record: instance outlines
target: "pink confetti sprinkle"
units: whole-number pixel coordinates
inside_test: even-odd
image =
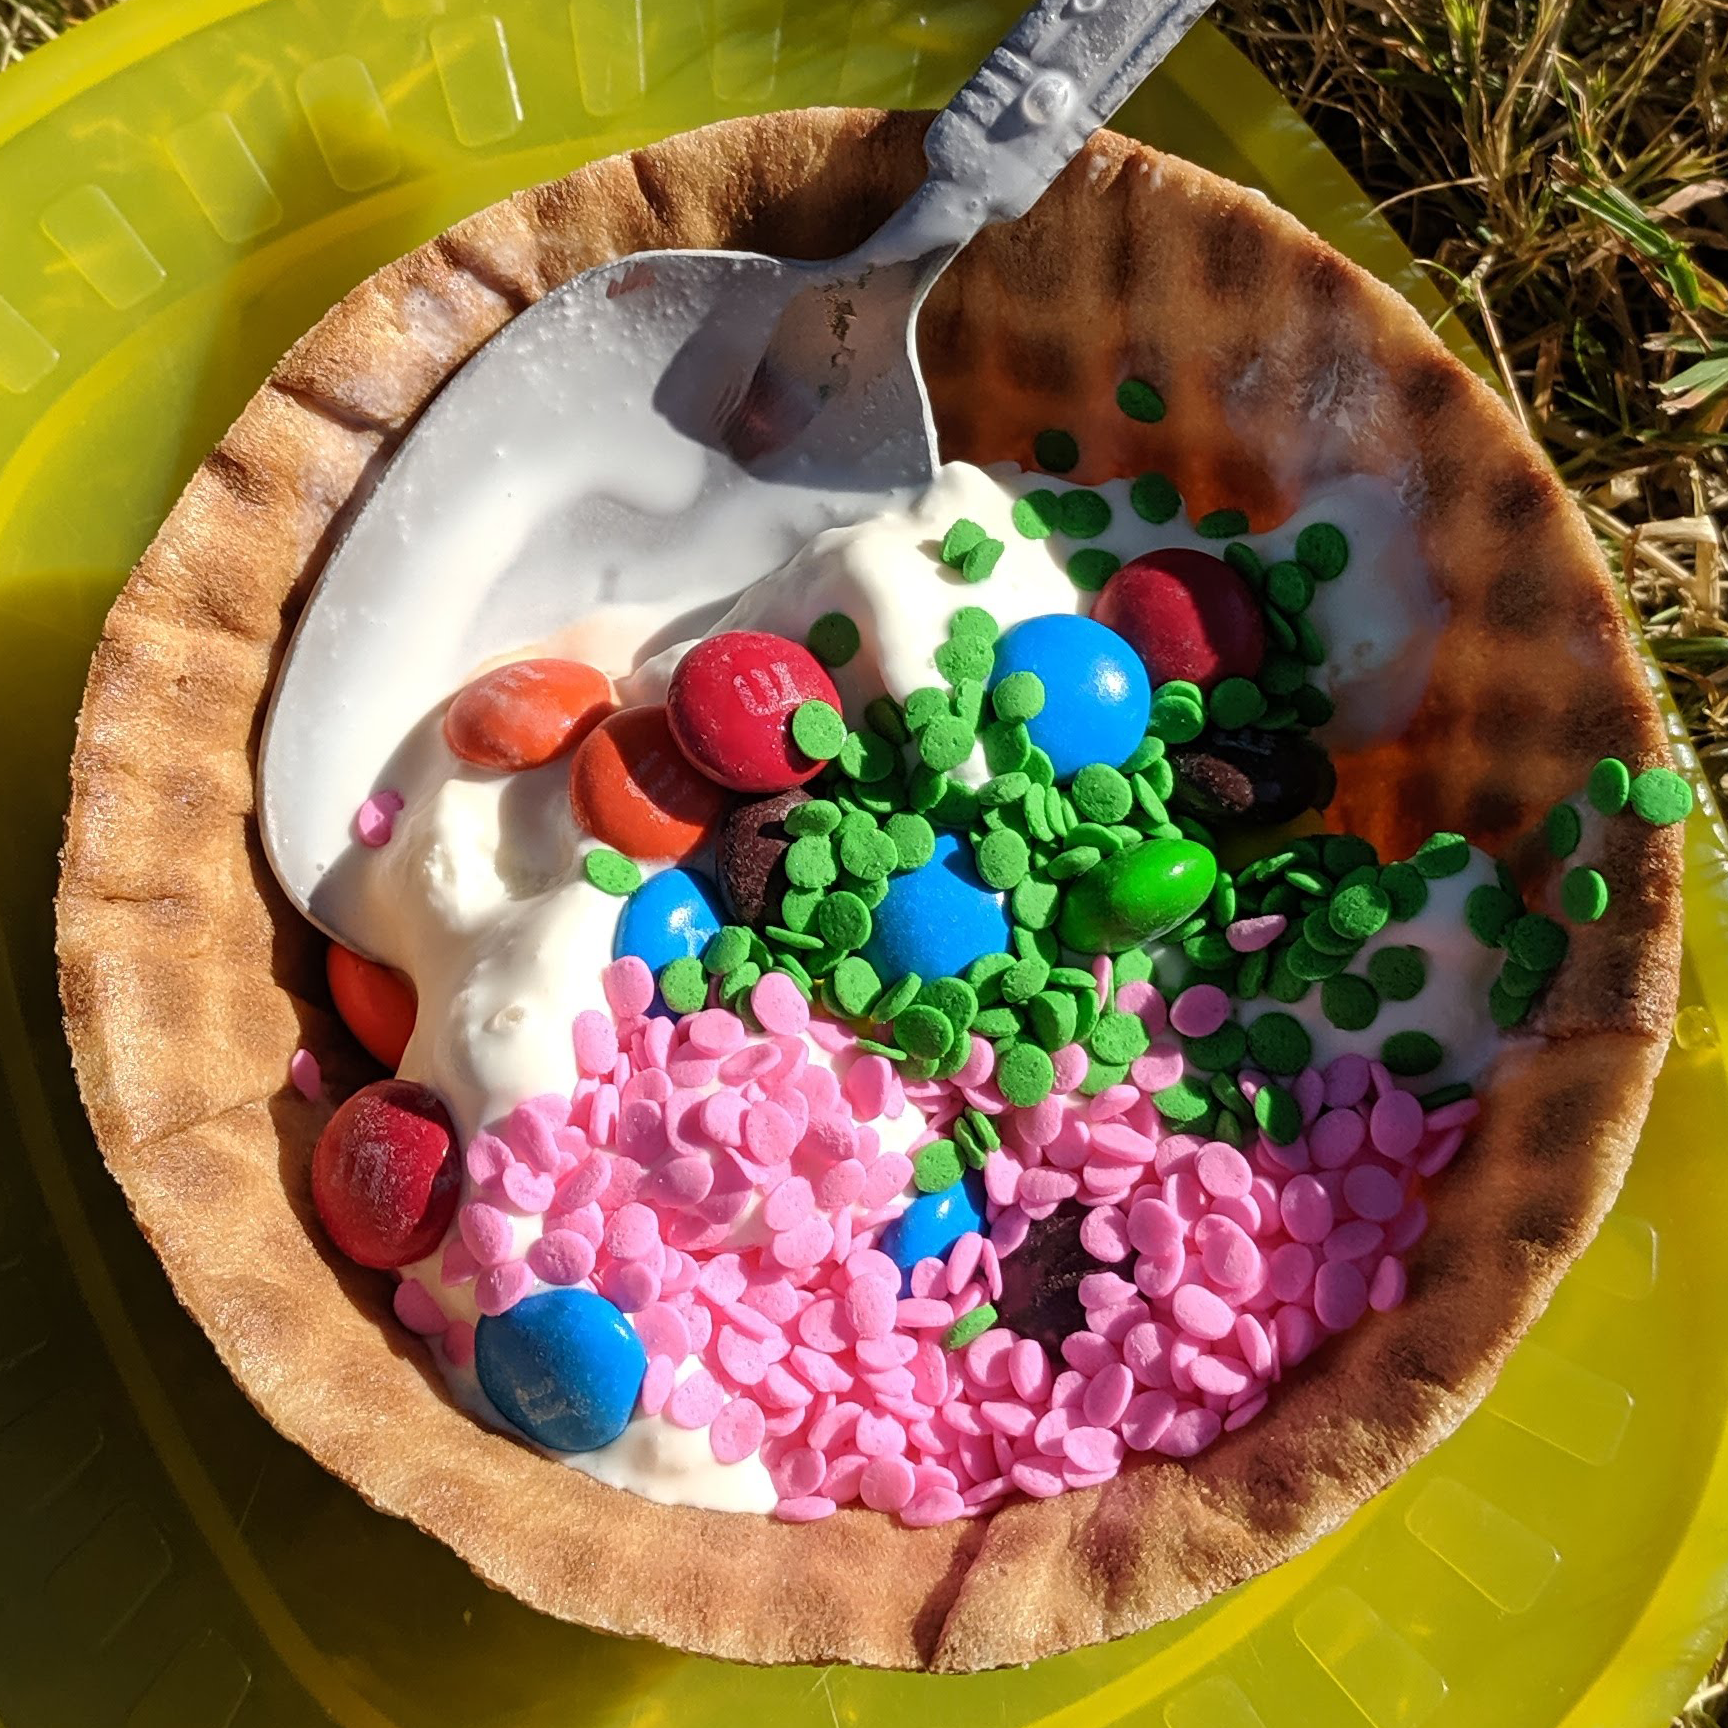
[[[768,1032],[795,1035],[804,1032],[810,1021],[809,1005],[790,977],[781,972],[768,972],[752,987],[751,1006],[758,1020]]]
[[[554,1230],[544,1234],[531,1245],[526,1256],[527,1264],[536,1277],[551,1285],[574,1285],[589,1277],[595,1265],[595,1247],[582,1235],[572,1230]]]
[[[1195,985],[1183,991],[1169,1007],[1169,1023],[1181,1035],[1194,1038],[1206,1037],[1219,1030],[1230,1016],[1231,1002],[1226,993],[1216,985]]]
[[[399,1282],[393,1294],[393,1309],[398,1319],[410,1330],[423,1335],[441,1335],[447,1327],[447,1319],[441,1307],[426,1287],[416,1279],[407,1278]]]
[[[404,801],[400,794],[391,789],[372,794],[361,804],[354,818],[354,831],[361,844],[369,848],[383,847],[392,837],[395,818],[404,807]]]
[[[1421,1104],[1413,1094],[1402,1090],[1392,1090],[1375,1100],[1369,1119],[1369,1135],[1377,1149],[1388,1157],[1401,1161],[1409,1158],[1421,1142],[1426,1125]]]
[[[725,1401],[725,1395],[719,1383],[706,1368],[699,1368],[673,1390],[667,1401],[665,1412],[668,1420],[678,1427],[689,1429],[705,1427],[718,1415]]]
[[[514,1251],[514,1228],[508,1214],[496,1207],[483,1202],[471,1202],[462,1207],[458,1215],[458,1224],[462,1241],[478,1265],[485,1268],[495,1267],[507,1259]]]
[[[288,1066],[289,1079],[297,1091],[309,1102],[317,1102],[322,1094],[322,1080],[321,1067],[316,1056],[309,1050],[303,1047],[296,1050],[291,1057]]]
[[[781,1499],[775,1507],[775,1515],[783,1521],[796,1523],[811,1522],[830,1516],[837,1510],[836,1501],[823,1495],[811,1495],[792,1499]]]
[[[452,1322],[445,1330],[442,1339],[442,1347],[448,1360],[456,1367],[465,1367],[473,1363],[475,1331],[473,1324],[465,1321]]]
[[[1239,953],[1252,953],[1266,948],[1282,934],[1287,926],[1287,918],[1281,914],[1269,914],[1262,916],[1237,920],[1228,925],[1225,930],[1226,940],[1232,949]]]
[[[530,1292],[535,1278],[524,1261],[516,1260],[482,1271],[476,1280],[474,1293],[476,1305],[483,1315],[496,1316],[506,1312]]]
[[[617,1017],[645,1014],[653,1001],[655,988],[652,974],[646,963],[632,954],[616,960],[603,969],[601,976],[602,986],[609,1005]]]

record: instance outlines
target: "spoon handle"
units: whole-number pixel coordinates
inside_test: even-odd
[[[937,252],[953,253],[984,226],[1020,216],[1027,211],[1094,131],[1104,124],[1209,7],[1211,0],[1037,0],[932,123],[924,141],[930,173],[911,199],[860,248],[859,260],[877,265],[922,258]]]

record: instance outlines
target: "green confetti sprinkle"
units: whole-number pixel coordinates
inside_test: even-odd
[[[1256,1066],[1271,1075],[1294,1075],[1307,1065],[1312,1053],[1311,1039],[1302,1024],[1292,1016],[1274,1011],[1261,1015],[1247,1027],[1248,1050]]]
[[[796,888],[812,890],[824,888],[833,883],[838,874],[833,847],[826,837],[806,836],[795,840],[785,854],[784,864],[788,881]]]
[[[806,755],[817,760],[830,760],[839,752],[847,736],[847,729],[841,715],[826,701],[818,699],[804,702],[793,713],[791,727],[793,741]]]
[[[1378,933],[1390,918],[1390,901],[1385,892],[1375,883],[1360,882],[1354,885],[1340,888],[1333,894],[1327,909],[1327,921],[1339,937],[1360,943]]]
[[[1421,875],[1431,880],[1451,876],[1463,870],[1469,861],[1470,846],[1463,836],[1455,833],[1437,833],[1421,844],[1411,862]]]
[[[1005,549],[1004,543],[1000,539],[984,538],[966,552],[960,567],[960,574],[965,582],[975,584],[984,581],[992,574]]]
[[[1513,959],[1522,965],[1538,971],[1551,972],[1563,961],[1569,946],[1569,938],[1564,928],[1552,919],[1542,914],[1527,914],[1514,921],[1507,934],[1506,945]]]
[[[724,926],[711,938],[703,949],[702,962],[705,969],[710,975],[719,976],[730,972],[747,958],[750,950],[751,932],[746,926]]]
[[[830,612],[819,617],[812,625],[807,635],[807,644],[816,658],[829,667],[844,666],[855,656],[860,646],[860,634],[856,624],[846,613]]]
[[[987,835],[974,849],[978,873],[987,885],[1000,891],[1012,890],[1025,876],[1030,865],[1030,852],[1025,840],[1011,829],[1000,829]]]
[[[1319,581],[1328,581],[1336,578],[1347,566],[1349,559],[1349,546],[1345,536],[1335,525],[1317,522],[1307,526],[1298,535],[1295,548],[1297,557]]]
[[[1174,518],[1181,509],[1181,497],[1176,487],[1166,476],[1151,471],[1138,476],[1130,488],[1130,505],[1142,519],[1155,524],[1163,524]]]
[[[1411,1000],[1420,993],[1426,982],[1426,959],[1422,949],[1412,946],[1390,946],[1379,949],[1367,961],[1368,980],[1383,999],[1395,1001]]]
[[[1180,1128],[1199,1121],[1211,1113],[1215,1103],[1206,1088],[1194,1077],[1185,1075],[1169,1087],[1153,1094],[1151,1100],[1158,1113],[1168,1122]],[[1271,1088],[1262,1088],[1262,1096]]]
[[[940,1056],[947,1050],[954,1036],[954,1028],[948,1017],[936,1007],[915,1003],[896,1016],[893,1022],[895,1040],[913,1055]]]
[[[1095,538],[1107,529],[1111,520],[1111,508],[1101,494],[1085,488],[1077,488],[1058,496],[1057,525],[1059,531],[1070,538],[1084,539]]]
[[[1041,1047],[1048,1051],[1055,1051],[1074,1039],[1078,1016],[1078,1010],[1074,997],[1065,991],[1045,990],[1034,997],[1028,1005],[1028,1016],[1034,1037]]]
[[[605,848],[595,848],[587,853],[584,859],[584,875],[593,886],[610,895],[627,896],[641,886],[642,878],[640,869],[634,861],[615,851]]]
[[[927,819],[914,812],[899,812],[888,819],[885,832],[895,848],[897,868],[902,871],[914,870],[929,862],[934,853],[935,833]]]
[[[839,751],[837,760],[842,771],[856,781],[867,784],[880,783],[892,773],[898,761],[897,751],[888,742],[873,732],[853,732],[848,734]]]
[[[989,537],[982,525],[970,519],[960,518],[953,523],[944,535],[939,552],[941,563],[959,570],[968,552]]]
[[[1582,832],[1582,822],[1577,810],[1570,804],[1562,802],[1553,806],[1548,813],[1545,824],[1547,843],[1553,858],[1563,859],[1571,855],[1580,843]]]
[[[1075,586],[1085,592],[1096,592],[1102,589],[1108,581],[1121,567],[1121,559],[1110,551],[1100,548],[1080,548],[1068,558],[1065,568],[1068,576]]]
[[[939,1139],[926,1146],[913,1156],[913,1183],[921,1193],[941,1193],[960,1180],[962,1173],[962,1162],[952,1141],[947,1139]]]
[[[974,605],[969,605],[957,609],[949,620],[948,631],[951,638],[974,637],[993,645],[999,637],[1000,631],[997,620],[988,609]]]
[[[1314,685],[1304,683],[1291,694],[1291,705],[1300,724],[1309,728],[1315,728],[1325,725],[1335,714],[1335,706],[1330,697]]]
[[[1146,1051],[1151,1042],[1146,1027],[1138,1015],[1114,1010],[1101,1015],[1091,1034],[1090,1049],[1100,1060],[1113,1063],[1131,1062]]]
[[[1227,1022],[1212,1033],[1198,1038],[1183,1038],[1184,1056],[1192,1066],[1213,1073],[1223,1070],[1234,1070],[1240,1066],[1247,1053],[1247,1037],[1241,1026],[1233,1022]]]
[[[1008,1102],[1021,1107],[1035,1105],[1048,1096],[1054,1084],[1054,1070],[1050,1055],[1034,1043],[1022,1042],[1012,1046],[999,1058],[995,1073],[997,1087]]]
[[[1301,1110],[1292,1094],[1282,1087],[1268,1082],[1257,1093],[1253,1103],[1254,1117],[1267,1138],[1277,1145],[1291,1145],[1301,1132],[1302,1124]]]
[[[694,957],[684,956],[669,962],[659,974],[659,989],[666,1006],[678,1014],[692,1013],[706,1006],[708,991],[708,980],[702,962]]]
[[[1421,1095],[1418,1100],[1424,1111],[1436,1110],[1468,1098],[1472,1095],[1472,1088],[1467,1082],[1455,1082],[1432,1090]]]
[[[1245,513],[1234,509],[1219,509],[1208,512],[1195,524],[1195,531],[1203,537],[1213,539],[1232,539],[1246,533],[1249,528],[1249,520]]]
[[[1011,510],[1012,525],[1022,537],[1035,540],[1048,538],[1054,531],[1058,518],[1058,496],[1053,490],[1040,488],[1025,495],[1016,501]]]
[[[1630,793],[1631,775],[1625,763],[1617,758],[1605,757],[1598,762],[1589,775],[1586,788],[1586,796],[1594,808],[1603,815],[1615,815],[1625,808]]]
[[[1010,900],[1010,913],[1015,923],[1033,931],[1048,930],[1055,925],[1060,905],[1060,892],[1053,882],[1041,882],[1029,876],[1013,888]]]
[[[860,827],[841,834],[839,846],[840,862],[850,875],[866,883],[883,881],[899,864],[899,854],[897,844],[890,835],[878,829]]]
[[[1610,896],[1606,881],[1600,873],[1591,868],[1579,867],[1567,871],[1561,886],[1561,901],[1567,916],[1576,922],[1588,923],[1598,920],[1608,908]]]
[[[1161,395],[1143,379],[1131,377],[1123,380],[1116,388],[1116,401],[1120,410],[1131,419],[1146,423],[1157,423],[1165,416],[1165,405]]]
[[[1070,432],[1058,429],[1047,429],[1035,435],[1033,450],[1036,466],[1045,473],[1066,474],[1075,467],[1079,459],[1078,443]]]
[[[1645,770],[1632,780],[1629,791],[1629,803],[1635,814],[1652,826],[1664,826],[1682,821],[1691,813],[1694,803],[1693,791],[1687,781],[1671,769],[1658,767]]]
[[[1502,965],[1498,982],[1511,995],[1523,998],[1533,997],[1546,985],[1549,976],[1547,972],[1534,970],[1521,965],[1516,961],[1509,958]]]
[[[1513,1029],[1524,1020],[1531,1006],[1530,999],[1513,994],[1500,981],[1496,981],[1489,989],[1489,1005],[1491,1017],[1496,1027],[1504,1031]]]
[[[1045,687],[1037,674],[1029,671],[1017,671],[1001,679],[991,692],[991,701],[997,717],[1004,722],[1025,722],[1035,717],[1042,711],[1045,701]]]
[[[872,1018],[879,1023],[890,1023],[903,1011],[912,1004],[922,986],[923,979],[916,973],[907,973],[885,991],[870,1010]]]
[[[1489,946],[1501,945],[1510,927],[1523,911],[1518,899],[1497,885],[1480,885],[1470,891],[1465,901],[1464,916],[1466,925],[1479,942]]]
[[[1267,572],[1267,599],[1286,613],[1300,613],[1312,601],[1315,586],[1313,577],[1302,564],[1292,561],[1281,561],[1272,565]]]
[[[950,714],[949,699],[945,691],[935,687],[923,687],[910,693],[904,704],[904,716],[907,727],[914,734],[932,721]]]
[[[1429,1073],[1439,1067],[1444,1058],[1444,1051],[1439,1041],[1425,1031],[1407,1030],[1392,1034],[1380,1046],[1380,1059],[1389,1072],[1400,1077],[1414,1077]]]
[[[811,799],[805,803],[793,806],[782,820],[787,832],[796,838],[811,835],[825,835],[834,831],[840,824],[842,813],[837,803],[823,799]]]
[[[994,654],[992,644],[972,632],[956,637],[952,636],[935,650],[933,657],[937,668],[952,686],[970,679],[987,678],[993,664]]]
[[[1094,763],[1081,768],[1075,776],[1071,786],[1071,797],[1078,811],[1091,822],[1116,823],[1126,817],[1133,805],[1133,790],[1127,778],[1114,768],[1102,763]]]
[[[1259,720],[1266,710],[1265,696],[1253,681],[1240,677],[1230,677],[1221,681],[1211,692],[1208,705],[1213,722],[1227,731],[1250,725]]]
[[[917,746],[922,762],[934,771],[943,773],[964,763],[971,754],[975,740],[974,730],[957,716],[947,715],[931,721],[917,734]]]
[[[873,928],[871,911],[860,897],[848,891],[839,891],[825,898],[817,914],[818,927],[825,942],[834,949],[843,951],[861,948],[868,942]]]
[[[962,1349],[997,1324],[998,1312],[992,1304],[985,1302],[957,1319],[944,1335],[944,1347],[951,1351]]]
[[[1344,1031],[1359,1031],[1372,1024],[1378,1013],[1380,1004],[1378,992],[1369,980],[1348,974],[1341,974],[1322,981],[1321,994],[1322,1010],[1333,1026]]]
[[[1154,697],[1151,709],[1151,729],[1167,743],[1183,743],[1193,740],[1205,727],[1205,710],[1198,687],[1184,680],[1172,680],[1159,688]]]
[[[1428,897],[1426,879],[1409,863],[1397,862],[1382,867],[1379,874],[1379,885],[1387,900],[1390,920],[1407,921],[1417,916],[1425,907]]]
[[[920,1005],[936,1008],[947,1018],[953,1029],[951,1039],[970,1027],[979,1009],[978,994],[968,982],[956,977],[944,977],[929,981],[921,988],[917,1000]]]
[[[837,1003],[844,1014],[856,1018],[865,1016],[881,989],[879,976],[869,962],[858,956],[849,956],[836,963],[830,975],[829,984]]]

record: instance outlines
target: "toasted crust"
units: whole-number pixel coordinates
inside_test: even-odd
[[[644,247],[727,245],[805,256],[834,255],[862,237],[921,177],[921,116],[821,109],[726,123],[593,166],[481,212],[359,286],[286,357],[191,483],[114,607],[92,667],[80,724],[58,914],[63,1003],[79,1080],[103,1153],[180,1295],[263,1414],[370,1501],[431,1531],[495,1585],[564,1618],[744,1661],[835,1660],[959,1671],[1027,1660],[1176,1615],[1306,1547],[1448,1433],[1478,1401],[1616,1194],[1644,1116],[1674,1006],[1679,957],[1679,836],[1625,821],[1610,833],[1611,916],[1583,928],[1529,1038],[1496,1067],[1480,1127],[1431,1196],[1432,1227],[1410,1257],[1410,1299],[1334,1342],[1288,1381],[1263,1415],[1188,1465],[1139,1460],[1108,1485],[925,1531],[856,1509],[811,1526],[649,1504],[482,1428],[450,1401],[423,1348],[391,1319],[388,1278],[340,1263],[315,1226],[307,1183],[311,1149],[328,1112],[285,1084],[290,1053],[311,1047],[337,1097],[371,1072],[326,1005],[319,936],[284,904],[263,861],[251,796],[257,732],[276,660],[345,513],[440,382],[512,314],[585,266]],[[1315,448],[1330,470],[1386,473],[1402,488],[1450,615],[1424,704],[1402,740],[1345,764],[1340,817],[1393,848],[1443,826],[1493,844],[1526,827],[1609,751],[1641,764],[1664,759],[1660,726],[1585,522],[1501,405],[1450,358],[1406,305],[1261,199],[1178,160],[1102,134],[1025,221],[981,236],[937,287],[921,325],[927,376],[948,456],[1032,463],[1032,437],[1051,424],[1079,434],[1083,480],[1162,467],[1201,509],[1246,501],[1260,527],[1289,507],[1287,451]],[[1161,426],[1129,422],[1111,403],[1128,375],[1152,380],[1173,408]]]

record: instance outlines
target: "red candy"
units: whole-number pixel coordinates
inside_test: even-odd
[[[577,661],[543,658],[510,662],[475,679],[456,695],[445,715],[444,734],[450,749],[462,759],[488,769],[509,772],[540,766],[574,748],[616,705],[610,679],[593,667]]]
[[[605,719],[586,737],[571,761],[569,789],[573,817],[581,827],[608,846],[636,859],[682,859],[702,845],[728,802],[722,789],[691,766],[674,741],[664,707],[628,708]]]
[[[709,778],[733,790],[759,793],[784,791],[809,779],[822,766],[794,745],[790,725],[793,713],[804,701],[821,700],[839,710],[840,699],[825,669],[805,647],[782,637],[762,632],[733,631],[702,641],[680,661],[667,692],[671,732],[687,758]]]
[[[368,1053],[387,1066],[396,1069],[415,1024],[417,1004],[412,986],[396,973],[334,942],[327,952],[326,976],[335,1006],[351,1032]]]
[[[395,1268],[423,1258],[438,1247],[455,1215],[461,1192],[461,1168],[452,1121],[439,1098],[424,1086],[396,1079],[372,1083],[344,1101],[325,1126],[312,1157],[313,1199],[328,1235],[343,1254],[360,1264],[377,1268]]]
[[[1147,553],[1129,562],[1107,583],[1091,616],[1127,639],[1145,663],[1154,685],[1181,678],[1208,690],[1228,677],[1252,678],[1259,669],[1265,652],[1265,627],[1259,603],[1241,576],[1225,562],[1205,552],[1175,548]]]

